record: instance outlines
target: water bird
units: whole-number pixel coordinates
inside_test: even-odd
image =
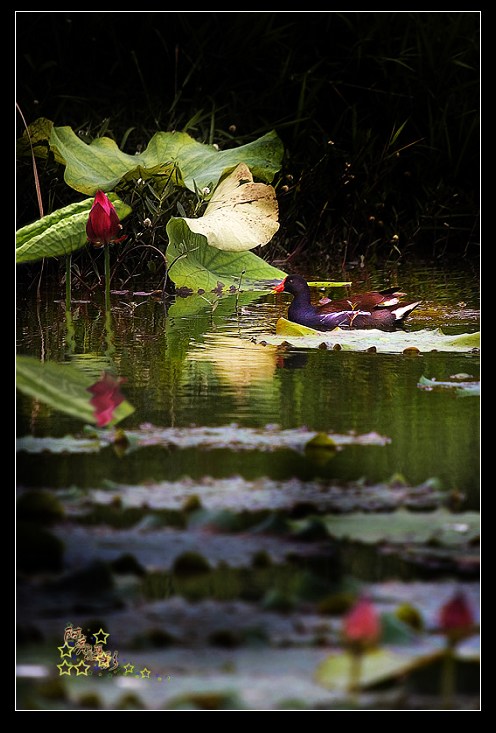
[[[401,304],[399,299],[405,295],[394,288],[386,290],[353,295],[348,298],[337,300],[323,299],[319,305],[311,304],[311,290],[305,279],[299,275],[291,274],[273,288],[273,292],[287,292],[294,296],[288,310],[288,320],[317,330],[326,331],[336,328],[373,329],[392,331],[402,326],[405,319],[422,301]]]

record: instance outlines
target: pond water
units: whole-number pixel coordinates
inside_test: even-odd
[[[125,395],[137,410],[123,425],[132,428],[146,422],[159,426],[218,426],[236,424],[258,428],[273,424],[285,429],[305,426],[311,431],[368,433],[374,431],[392,440],[385,448],[350,447],[324,468],[283,455],[276,461],[273,456],[208,456],[207,466],[201,456],[177,456],[170,463],[150,452],[143,467],[134,462],[115,458],[112,469],[119,477],[147,472],[155,479],[176,478],[186,470],[196,476],[214,470],[216,474],[227,475],[234,470],[250,476],[265,472],[273,478],[294,475],[309,479],[314,475],[347,479],[386,480],[397,472],[414,484],[436,476],[447,491],[456,490],[466,495],[469,509],[479,507],[479,400],[455,397],[449,390],[432,393],[416,387],[421,376],[447,382],[453,375],[468,374],[470,379],[479,380],[479,357],[474,354],[436,352],[410,358],[402,354],[385,354],[262,346],[253,339],[263,340],[263,334],[274,332],[277,319],[285,315],[289,296],[245,294],[223,298],[215,309],[199,295],[180,300],[166,311],[161,301],[146,296],[114,295],[111,321],[106,321],[100,303],[74,303],[72,312],[73,344],[69,342],[64,306],[52,292],[37,306],[35,301],[20,303],[18,352],[76,364],[98,375],[104,367],[126,378]],[[445,333],[473,332],[478,329],[478,283],[462,271],[449,273],[418,268],[404,275],[401,285],[424,301],[408,321],[408,330],[441,328]],[[79,424],[67,417],[39,406],[34,414],[29,400],[20,399],[18,434],[61,435],[81,429]],[[78,469],[78,481],[91,486],[105,478],[109,460],[94,457],[86,472]],[[58,486],[64,471],[59,457],[50,468],[50,482]],[[380,287],[378,272],[370,287]],[[26,467],[24,459],[19,468],[22,480]]]
[[[118,451],[111,445],[92,452],[19,450],[17,462],[17,483],[21,491],[44,488],[54,492],[64,503],[68,494],[88,499],[88,491],[132,491],[132,486],[150,487],[189,481],[202,501],[202,486],[219,481],[215,506],[223,508],[224,478],[249,482],[240,492],[249,509],[254,484],[301,481],[295,518],[303,518],[305,501],[312,507],[314,486],[376,485],[391,482],[412,487],[429,485],[444,496],[441,504],[465,512],[478,512],[480,502],[479,445],[479,398],[471,395],[462,396],[451,390],[425,390],[417,386],[422,377],[439,381],[479,381],[479,356],[476,350],[457,352],[384,353],[312,348],[267,343],[265,337],[275,333],[276,321],[287,313],[289,295],[240,293],[218,298],[212,295],[172,299],[167,305],[135,285],[133,291],[113,292],[111,314],[104,315],[102,294],[76,292],[68,319],[62,293],[42,289],[40,302],[28,294],[18,294],[18,353],[75,364],[99,377],[104,368],[128,380],[121,389],[136,411],[122,422],[122,429],[142,435],[155,429],[225,428],[218,443],[206,450],[194,443],[152,440],[138,450]],[[409,317],[406,329],[411,333],[440,328],[447,334],[473,333],[479,329],[479,293],[478,272],[428,264],[394,271],[380,270],[365,273],[359,267],[335,279],[351,279],[359,290],[380,289],[394,283],[423,303]],[[17,405],[17,435],[40,437],[84,436],[80,422],[19,394]],[[290,448],[283,442],[288,430],[304,430],[339,436],[377,435],[382,444],[350,444],[342,450],[318,453]],[[390,582],[392,568],[358,549],[345,558],[343,571],[365,582]],[[42,635],[50,639],[48,616],[42,601],[34,609],[20,601],[20,617],[43,612],[45,620],[39,623]],[[92,544],[84,537],[66,540],[68,557],[79,547],[78,561],[70,571],[84,566],[84,543]],[[269,437],[270,451],[248,444],[253,437]],[[251,429],[245,446],[236,445],[236,434]],[[74,528],[57,526],[57,534],[64,542]],[[127,550],[124,536],[114,538],[121,554]],[[473,593],[475,575],[460,573],[458,580],[468,579]],[[68,603],[61,615],[71,619],[75,604]],[[403,568],[400,576],[413,582],[416,574]],[[151,489],[145,500],[153,510],[154,495]],[[145,566],[152,550],[143,548]],[[307,279],[320,279],[314,272]]]

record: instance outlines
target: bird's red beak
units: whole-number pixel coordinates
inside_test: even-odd
[[[285,282],[285,278],[283,281],[274,287],[272,292],[283,292],[284,290]]]

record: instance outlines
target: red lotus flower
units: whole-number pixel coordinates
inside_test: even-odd
[[[110,243],[122,242],[126,237],[126,235],[119,237],[122,227],[115,208],[107,196],[103,191],[97,190],[95,197],[88,219],[86,226],[86,231],[88,239],[94,246],[100,247]]]
[[[439,612],[439,624],[442,631],[450,642],[455,643],[471,635],[474,631],[474,617],[465,595],[462,591],[458,591],[453,595],[451,599],[442,606]]]
[[[381,633],[381,625],[379,616],[373,604],[366,598],[361,598],[345,617],[343,625],[343,635],[345,640],[351,647],[358,651],[364,651],[367,647],[374,646],[377,642]]]
[[[126,381],[125,377],[115,379],[110,373],[103,372],[101,379],[87,389],[93,396],[89,402],[94,408],[94,417],[96,418],[98,427],[103,427],[112,421],[114,410],[125,400],[119,389],[120,384]]]

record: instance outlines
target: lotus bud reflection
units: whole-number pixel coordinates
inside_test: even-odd
[[[374,606],[370,600],[366,598],[361,598],[345,617],[343,624],[343,636],[346,643],[352,649],[359,652],[364,651],[368,648],[373,646],[378,642],[381,632],[381,624],[379,616]]]
[[[458,591],[441,608],[439,612],[439,625],[441,630],[450,642],[455,643],[474,634],[474,619],[473,614],[464,592]]]
[[[90,399],[90,403],[94,408],[94,416],[97,422],[98,427],[103,427],[109,424],[114,418],[114,411],[125,399],[121,393],[119,388],[122,383],[126,381],[124,378],[114,378],[111,374],[104,372],[101,379],[87,389],[94,396]]]

